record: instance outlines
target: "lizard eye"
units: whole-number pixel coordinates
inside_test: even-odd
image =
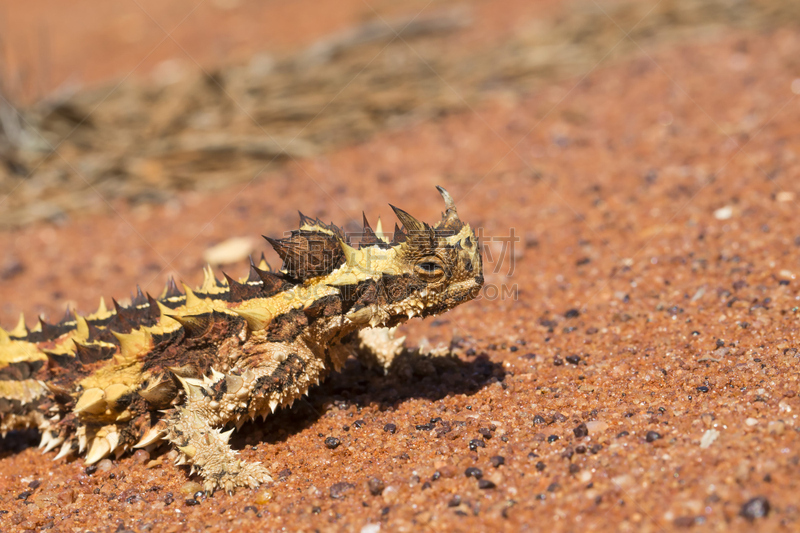
[[[415,267],[415,272],[424,279],[431,280],[437,279],[443,276],[445,272],[443,267],[438,260],[429,259],[416,264]]]

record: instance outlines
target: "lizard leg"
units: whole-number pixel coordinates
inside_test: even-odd
[[[259,343],[260,352],[255,352],[226,373],[218,372],[212,368],[210,376],[199,379],[176,376],[184,388],[185,396],[183,403],[170,410],[164,420],[152,428],[137,446],[141,447],[163,436],[175,445],[182,455],[182,463],[192,465],[204,478],[206,491],[212,492],[218,487],[230,492],[238,486],[255,487],[264,482],[271,481],[268,471],[261,465],[243,462],[227,444],[232,429],[224,433],[221,428],[230,422],[239,427],[248,420],[271,413],[278,407],[290,405],[307,391],[309,387],[328,373],[321,349],[317,354],[300,340],[293,343]]]
[[[358,359],[369,367],[378,366],[383,368],[384,372],[388,372],[396,357],[405,351],[404,343],[405,337],[394,338],[396,327],[391,328],[369,327],[359,331],[357,336],[350,344],[351,349]]]
[[[215,489],[220,488],[231,493],[238,487],[246,487],[255,488],[261,484],[272,480],[267,469],[260,464],[241,461],[237,452],[231,449],[227,442],[233,429],[226,432],[214,427],[202,410],[193,408],[192,403],[172,409],[167,417],[169,420],[166,439],[173,443],[181,454],[179,464],[191,464],[193,471],[197,469],[204,480],[204,490],[208,493],[213,493]]]

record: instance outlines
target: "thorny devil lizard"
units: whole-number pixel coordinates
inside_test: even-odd
[[[202,288],[180,292],[171,278],[158,300],[138,290],[129,308],[115,303],[113,311],[103,304],[93,315],[77,316],[71,312],[57,325],[42,321],[29,332],[23,318],[13,331],[0,330],[0,433],[35,426],[42,434],[41,446],[46,452],[61,447],[55,459],[85,452],[85,463],[93,464],[113,453],[118,456],[133,448],[152,447],[164,439],[179,451],[177,464],[188,464],[204,478],[205,491],[253,487],[272,480],[265,466],[240,460],[227,442],[234,427],[293,403],[333,370],[339,370],[350,353],[387,368],[402,346],[402,339],[393,339],[393,328],[415,316],[435,316],[475,297],[483,285],[482,262],[478,240],[469,225],[460,221],[451,196],[439,186],[447,208],[440,221],[433,227],[392,206],[403,227],[396,227],[391,242],[366,222],[357,248],[339,227],[301,215],[300,227],[284,239],[267,239],[284,262],[280,271],[272,271],[265,261],[251,266],[248,279],[218,281],[208,268]]]

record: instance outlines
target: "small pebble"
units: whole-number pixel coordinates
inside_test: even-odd
[[[740,511],[740,515],[748,520],[753,521],[758,518],[766,517],[770,511],[770,503],[765,497],[760,496],[751,499],[742,506]]]
[[[575,318],[580,316],[580,313],[578,309],[570,309],[565,312],[565,318]]]
[[[492,456],[490,459],[491,464],[496,468],[500,466],[505,464],[505,459],[503,456],[497,455],[496,456]]]
[[[324,442],[326,447],[330,449],[335,449],[341,444],[340,440],[334,437],[327,437]]]
[[[581,438],[585,437],[589,435],[589,431],[586,424],[585,423],[581,423],[581,424],[574,428],[573,432],[576,438]]]
[[[486,439],[490,439],[492,437],[492,433],[490,429],[488,428],[479,428],[478,433]]]
[[[600,433],[609,428],[608,423],[603,421],[595,420],[594,421],[590,421],[585,424],[590,435],[591,434],[595,434]]]
[[[391,434],[395,434],[397,430],[396,424],[388,423],[383,427],[384,432],[387,432]]]
[[[487,479],[481,479],[478,481],[478,485],[479,489],[492,489],[496,488],[496,484],[493,482]]]
[[[485,448],[486,446],[485,442],[483,440],[479,439],[472,439],[469,443],[469,449],[472,451],[476,451],[478,447],[482,448]]]
[[[548,443],[552,443],[560,439],[559,438],[557,435],[551,435],[547,437],[547,441]]]
[[[661,435],[658,432],[654,431],[648,431],[645,437],[646,441],[649,443],[651,443],[657,440],[661,439]]]
[[[86,475],[93,475],[97,470],[97,465],[89,465],[91,466],[87,466],[84,471]]]
[[[468,467],[465,471],[465,476],[468,477],[473,477],[477,479],[481,479],[483,475],[482,471],[478,468],[474,467]]]
[[[454,495],[448,503],[448,507],[458,507],[461,503],[462,499],[460,495]]]
[[[544,425],[546,424],[546,420],[540,415],[535,415],[533,419],[533,422],[534,426],[539,425]]]
[[[782,435],[785,431],[785,423],[780,420],[776,420],[768,422],[767,427],[767,431],[772,434],[778,435]]]
[[[268,490],[263,490],[258,493],[254,499],[254,503],[258,505],[264,505],[271,501],[273,497],[272,491]]]
[[[724,206],[714,211],[713,216],[718,220],[726,220],[730,219],[733,215],[733,206]]]
[[[339,482],[332,485],[329,492],[331,498],[336,499],[343,499],[346,495],[346,494],[355,489],[355,485],[345,482]]]
[[[185,504],[188,506],[194,506],[199,505],[200,502],[197,500],[193,498],[189,498],[185,500]]]
[[[143,464],[147,463],[150,459],[150,453],[143,449],[139,449],[133,454],[132,459],[134,464]]]
[[[568,356],[565,358],[567,362],[574,365],[578,365],[581,361],[581,357],[573,354],[573,355]]]
[[[374,496],[379,496],[383,491],[385,487],[385,483],[380,479],[375,477],[370,477],[367,483],[370,493]]]
[[[235,263],[246,259],[253,251],[255,247],[255,241],[250,237],[233,237],[207,249],[203,255],[204,262],[214,265],[225,265]]]
[[[97,465],[97,471],[103,473],[108,472],[114,469],[114,464],[111,460],[107,459],[102,459]]]
[[[538,462],[537,462],[535,466],[538,471],[544,471],[546,467],[546,465],[544,462],[540,461]]]
[[[183,485],[180,489],[181,494],[188,496],[193,495],[199,491],[202,491],[202,486],[200,483],[193,481],[189,481]]]

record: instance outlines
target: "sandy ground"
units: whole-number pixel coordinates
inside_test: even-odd
[[[601,67],[523,97],[500,92],[471,110],[386,133],[323,157],[291,162],[280,170],[211,195],[185,191],[161,206],[115,204],[113,213],[70,218],[58,226],[40,224],[1,234],[0,324],[12,327],[20,311],[58,317],[67,303],[91,311],[101,295],[122,298],[136,285],[157,293],[169,274],[198,284],[205,249],[234,236],[278,235],[296,225],[296,209],[358,228],[361,212],[392,222],[388,201],[432,222],[442,209],[434,184],[448,187],[463,219],[482,229],[487,287],[482,298],[439,318],[407,325],[408,344],[450,342],[459,362],[432,361],[386,377],[353,363],[302,402],[262,423],[247,424],[232,440],[245,458],[267,463],[277,480],[259,490],[195,499],[196,480],[172,464],[166,449],[127,457],[88,470],[81,460],[53,462],[36,451],[34,434],[15,434],[0,443],[0,529],[72,531],[292,530],[347,531],[599,530],[656,531],[690,528],[718,531],[796,531],[800,514],[795,495],[800,477],[797,294],[800,265],[800,232],[796,223],[800,144],[800,35],[785,29],[759,33],[736,32],[639,54],[619,64]],[[243,275],[245,261],[225,268]]]

